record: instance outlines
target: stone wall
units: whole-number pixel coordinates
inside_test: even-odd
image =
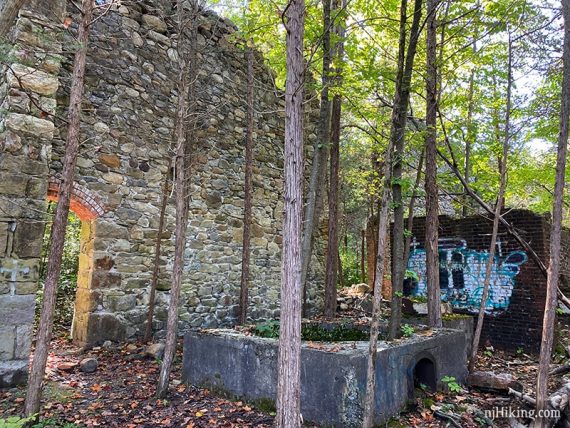
[[[10,47],[6,61],[1,65],[0,82],[0,387],[23,381],[26,376],[31,339],[40,252],[44,226],[49,155],[55,128],[51,116],[56,110],[55,94],[58,88],[58,77],[61,50],[60,31],[54,21],[61,22],[63,9],[57,2],[35,0],[27,3],[12,34],[14,42]]]
[[[82,220],[81,249],[73,331],[74,340],[85,345],[110,340],[126,340],[144,331],[163,184],[168,175],[175,115],[177,63],[176,52],[177,34],[173,31],[172,14],[161,2],[124,2],[93,25],[87,64],[85,99],[83,104],[81,153],[78,160],[72,207]],[[199,39],[198,113],[190,121],[198,128],[192,149],[190,209],[180,315],[181,332],[193,327],[227,326],[235,323],[239,298],[243,212],[246,62],[234,25],[207,12],[200,18]],[[29,83],[10,80],[10,72],[4,72],[3,103],[11,113],[4,117],[0,174],[12,178],[1,181],[0,241],[9,243],[2,262],[2,271],[0,317],[0,334],[12,337],[20,327],[26,331],[22,348],[0,349],[0,360],[20,360],[24,366],[29,347],[46,199],[56,200],[66,131],[64,120],[52,120],[24,100],[35,92],[39,101],[54,111],[56,94],[58,117],[65,117],[74,49],[69,49],[56,61],[48,58],[32,72],[22,71]],[[254,320],[279,316],[280,254],[281,248],[284,103],[260,57],[256,54],[255,77],[255,144],[251,274],[249,315]],[[168,195],[154,330],[159,336],[164,328],[169,295],[175,222],[174,199]],[[30,21],[24,11],[18,21],[24,51],[45,40],[36,36],[35,25],[63,35],[63,46],[73,46],[77,17],[68,31],[62,29],[63,1],[45,2],[49,6],[44,18]],[[323,266],[318,253],[311,265],[309,298],[314,309],[322,305],[318,285]],[[316,137],[308,120],[307,139],[308,148]],[[61,53],[52,42],[45,51]],[[26,317],[14,315],[20,307]]]

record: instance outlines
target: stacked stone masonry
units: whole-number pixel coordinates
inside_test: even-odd
[[[178,36],[173,30],[173,13],[163,1],[124,2],[93,24],[87,64],[86,85],[81,128],[82,142],[71,206],[82,221],[78,283],[72,332],[75,342],[91,345],[107,340],[123,341],[144,331],[164,180],[173,173],[169,168],[175,116]],[[67,128],[64,120],[68,98],[77,15],[68,31],[62,27],[63,17],[74,10],[63,1],[34,0],[20,15],[14,29],[13,60],[9,67],[2,67],[0,129],[0,270],[0,386],[23,380],[30,348],[39,263],[47,200],[56,201]],[[179,324],[181,333],[195,327],[217,327],[235,324],[239,299],[243,223],[246,60],[234,25],[206,11],[200,18],[198,41],[198,110],[189,123],[198,130],[192,143],[190,208]],[[279,316],[280,257],[281,251],[284,104],[261,57],[256,54],[252,251],[249,316],[256,320]],[[154,329],[159,336],[165,327],[172,263],[175,217],[173,193],[168,195]],[[323,269],[320,243],[309,273],[309,298],[313,309],[321,306],[318,287]],[[308,120],[306,157],[310,158],[310,147],[316,137]]]

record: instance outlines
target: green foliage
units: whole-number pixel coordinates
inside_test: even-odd
[[[65,422],[61,422],[54,418],[49,418],[47,419],[43,419],[36,423],[30,426],[29,428],[80,428],[84,425],[78,425],[74,423],[63,421]]]
[[[369,333],[365,331],[343,324],[329,328],[316,324],[303,324],[301,328],[301,336],[302,340],[309,341],[335,342],[344,341],[365,341],[369,339]],[[260,337],[271,338],[279,338],[279,321],[275,320],[269,320],[256,325],[253,332]]]
[[[4,419],[0,419],[0,428],[24,428],[28,426],[30,422],[32,422],[35,418],[34,416],[26,418],[22,418],[17,416],[11,416]]]
[[[75,297],[77,286],[77,278],[79,263],[81,220],[71,211],[68,220],[64,245],[61,269],[56,298],[56,308],[54,316],[54,325],[59,328],[68,330],[70,328],[73,315]],[[46,265],[49,252],[51,233],[51,221],[46,225],[42,249],[42,261],[40,269],[40,286],[36,298],[36,316],[38,319],[41,309],[41,303],[43,300],[43,286],[47,273]],[[55,211],[55,204],[50,204],[48,211],[48,216],[52,216]]]
[[[332,342],[345,341],[365,341],[369,339],[369,334],[365,331],[343,325],[337,326],[331,329],[324,328],[315,324],[308,324],[302,326],[301,336],[303,340],[314,341]]]
[[[409,324],[405,324],[401,326],[401,331],[403,336],[406,337],[410,337],[414,334],[415,330],[415,328]]]
[[[415,303],[427,303],[427,296],[422,295],[418,295],[416,296],[412,296],[408,297],[409,300]]]
[[[361,264],[360,254],[351,247],[346,248],[342,245],[339,249],[339,253],[342,265],[343,283],[347,286],[363,282],[361,276]]]
[[[444,376],[441,380],[446,386],[448,391],[454,393],[459,393],[463,390],[462,389],[461,385],[457,382],[456,378],[451,376]]]
[[[270,338],[279,338],[279,321],[275,320],[269,320],[256,324],[254,330],[257,335],[261,337]]]
[[[406,269],[405,274],[405,278],[408,279],[415,279],[413,280],[419,281],[419,277],[417,273],[414,271]]]

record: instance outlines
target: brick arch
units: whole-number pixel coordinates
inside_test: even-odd
[[[90,221],[103,215],[106,211],[100,201],[99,198],[86,188],[74,182],[72,192],[70,204],[70,209],[83,221]],[[48,185],[47,199],[51,201],[57,202],[58,198],[61,181],[60,179],[51,177],[49,180]]]

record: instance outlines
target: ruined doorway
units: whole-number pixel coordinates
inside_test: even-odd
[[[69,212],[61,265],[61,270],[57,290],[53,329],[56,335],[63,336],[70,334],[73,320],[79,270],[79,263],[81,247],[81,231],[84,222],[72,211]],[[43,300],[43,289],[47,273],[47,263],[49,255],[53,219],[57,204],[54,200],[48,202],[46,223],[44,233],[39,272],[39,284],[36,302],[36,324],[39,319]]]
[[[57,330],[58,325],[54,323],[54,331],[69,336],[74,340],[85,335],[89,313],[93,310],[91,294],[91,280],[93,273],[93,232],[95,220],[104,213],[97,196],[79,184],[74,183],[70,202],[70,214],[66,231],[64,258],[58,288],[56,307],[56,318],[60,310],[61,329]],[[42,275],[45,279],[45,266],[49,252],[49,241],[51,230],[51,223],[58,199],[60,181],[56,178],[50,178],[48,186],[47,198],[51,210],[48,214],[44,237],[44,248],[42,252]],[[37,301],[37,310],[41,312],[41,303]],[[40,291],[42,286],[40,281]]]

